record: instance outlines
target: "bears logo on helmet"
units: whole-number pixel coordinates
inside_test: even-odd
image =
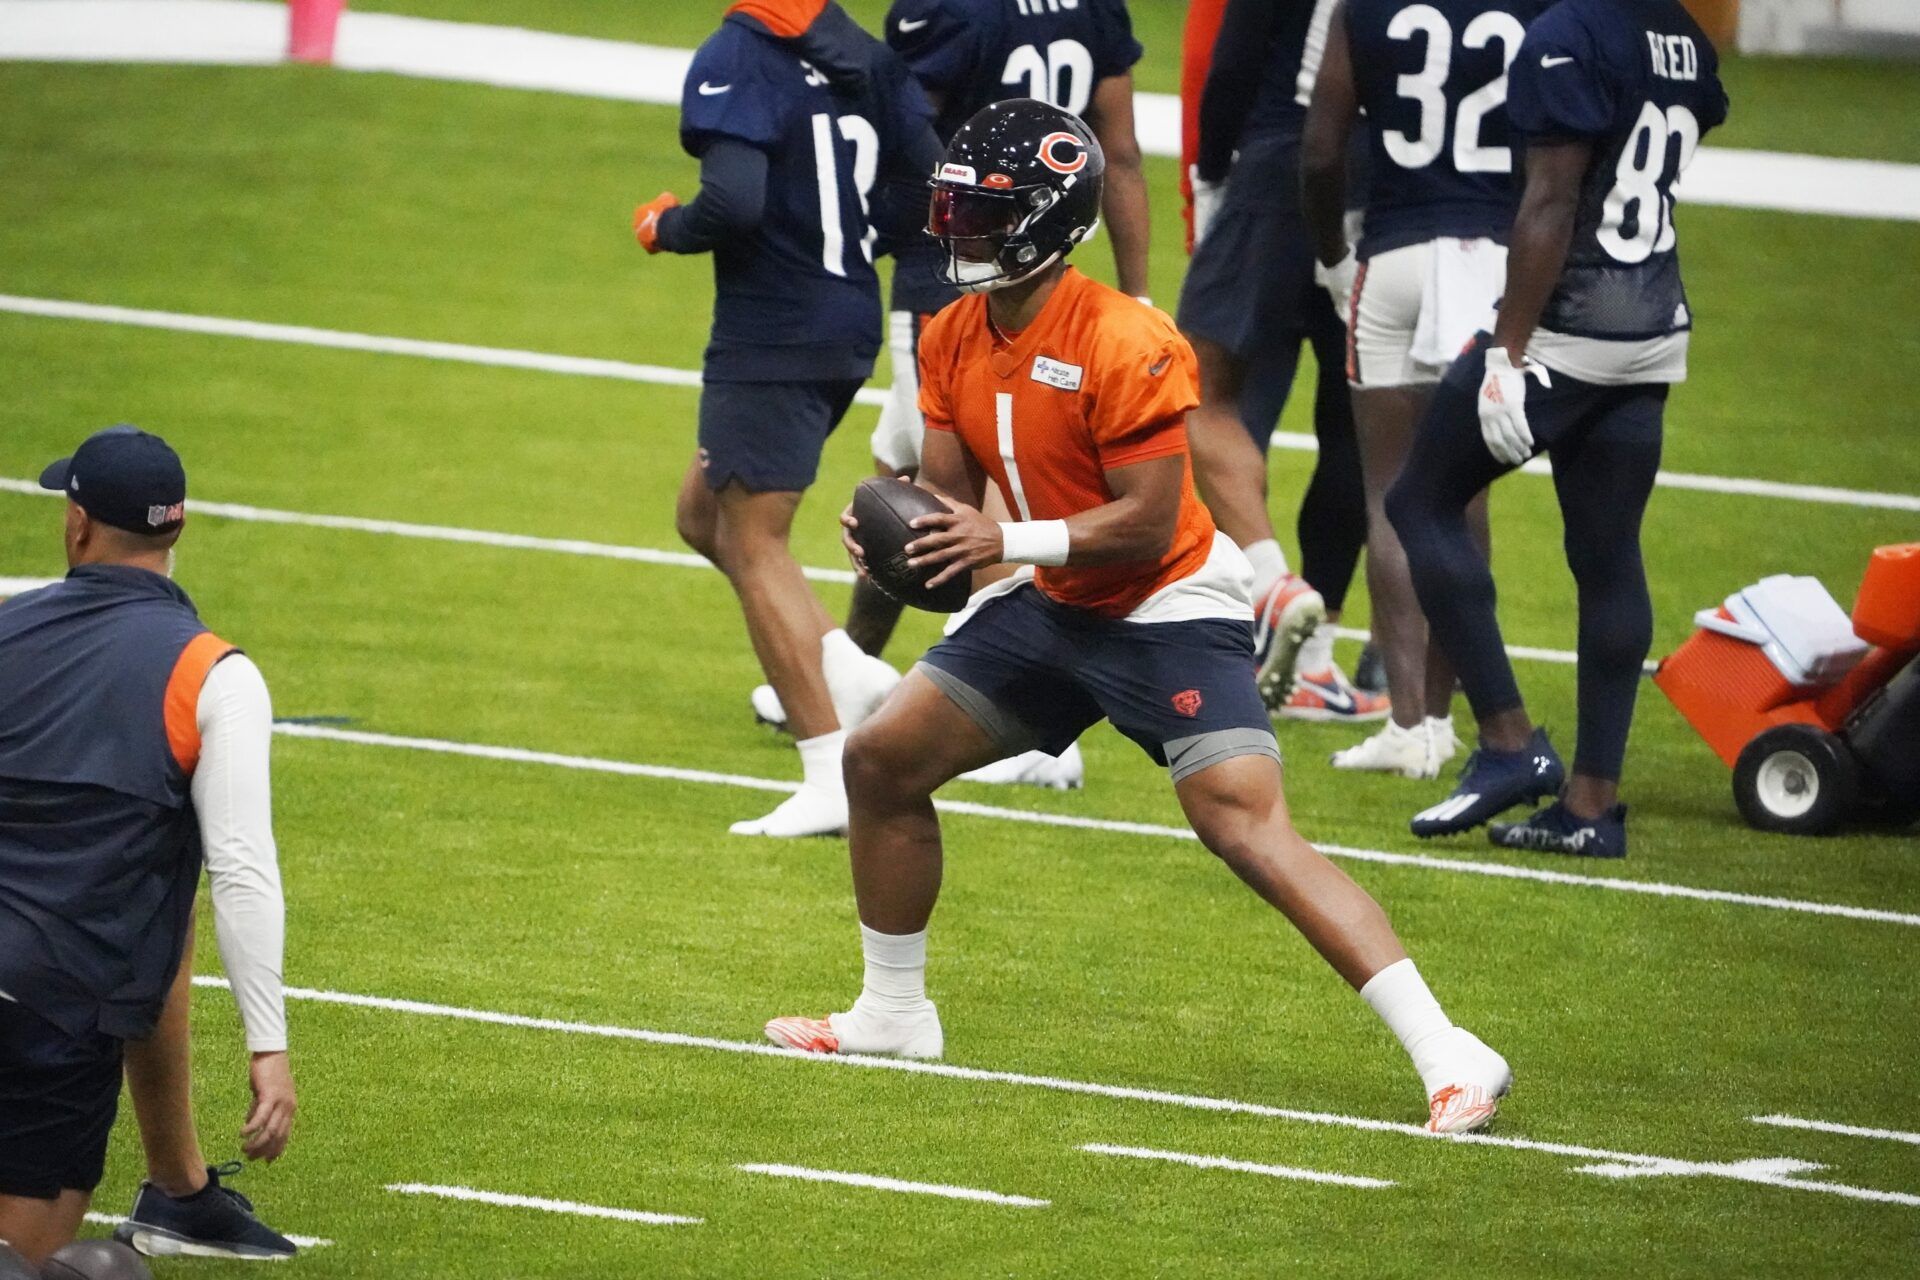
[[[1048,168],[1063,175],[1076,173],[1085,168],[1088,162],[1087,150],[1081,139],[1075,134],[1062,131],[1052,133],[1041,140],[1039,148],[1040,159]],[[1069,149],[1063,159],[1061,152],[1062,147]]]

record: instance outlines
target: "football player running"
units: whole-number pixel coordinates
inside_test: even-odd
[[[1491,828],[1495,845],[1598,857],[1625,856],[1625,813],[1617,791],[1631,719],[1653,623],[1638,533],[1658,469],[1668,388],[1685,377],[1691,315],[1678,260],[1672,188],[1705,133],[1725,121],[1728,106],[1713,47],[1678,0],[1561,0],[1531,25],[1510,72],[1508,115],[1525,145],[1525,190],[1511,231],[1506,290],[1492,335],[1481,334],[1449,370],[1387,504],[1432,631],[1456,667],[1479,724],[1480,743],[1451,796],[1412,819],[1413,833],[1429,837],[1470,829],[1518,803],[1562,794],[1527,820]],[[1528,716],[1502,642],[1488,562],[1468,533],[1466,510],[1474,495],[1542,450],[1549,453],[1564,524],[1564,548],[1578,589],[1578,738],[1571,781],[1545,733]]]
[[[916,518],[911,563],[939,568],[933,583],[997,563],[1034,566],[981,592],[847,746],[852,864],[866,967],[863,992],[849,1010],[823,1018],[775,1018],[765,1029],[774,1042],[809,1051],[940,1057],[945,1046],[939,1015],[924,989],[927,926],[941,884],[941,833],[930,795],[948,780],[1017,746],[1059,751],[1104,717],[1166,767],[1195,834],[1257,893],[1287,916],[1401,1039],[1422,1079],[1435,1132],[1462,1132],[1487,1123],[1511,1081],[1506,1061],[1443,1013],[1376,902],[1295,832],[1287,813],[1277,744],[1253,675],[1249,564],[1215,525],[1193,486],[1184,422],[1198,400],[1194,353],[1165,316],[1079,274],[1063,261],[1097,218],[1104,164],[1098,143],[1075,116],[1043,102],[1021,99],[987,107],[955,134],[935,184],[929,226],[949,255],[948,276],[970,295],[935,318],[923,338],[921,403],[928,425],[921,482],[947,497],[948,512]],[[978,510],[990,483],[1016,518],[998,523]]]
[[[1199,102],[1193,171],[1195,249],[1179,301],[1178,320],[1199,356],[1202,402],[1189,424],[1197,484],[1223,530],[1245,550],[1255,570],[1256,639],[1262,691],[1271,709],[1285,717],[1357,723],[1386,716],[1387,699],[1356,689],[1333,662],[1334,627],[1367,533],[1360,465],[1342,367],[1344,331],[1327,292],[1315,281],[1312,244],[1297,201],[1300,130],[1324,45],[1331,0],[1227,0]],[[1298,518],[1302,574],[1291,573],[1267,508],[1268,446],[1293,384],[1303,344],[1312,345],[1318,369],[1313,413],[1319,454]],[[1190,15],[1191,30],[1205,32],[1205,14]]]
[[[1328,27],[1325,53],[1303,131],[1302,200],[1324,276],[1348,323],[1346,366],[1365,482],[1371,630],[1384,660],[1392,709],[1390,721],[1375,735],[1332,756],[1335,767],[1431,779],[1458,748],[1450,714],[1455,674],[1429,638],[1402,548],[1384,511],[1385,495],[1400,471],[1422,416],[1447,366],[1476,332],[1490,324],[1505,280],[1506,244],[1516,191],[1504,104],[1507,69],[1544,0],[1343,0]],[[1345,212],[1348,145],[1363,112],[1370,155],[1367,203],[1358,246],[1349,243]],[[1487,547],[1485,495],[1469,504],[1469,518],[1479,546]]]
[[[886,180],[919,182],[939,152],[923,96],[897,58],[828,0],[742,0],[695,54],[683,89],[681,144],[701,162],[701,194],[683,207],[667,192],[635,211],[634,232],[647,252],[713,253],[717,297],[699,407],[698,450],[683,479],[675,515],[682,538],[728,574],[761,666],[789,714],[804,769],[802,787],[767,816],[733,825],[736,834],[788,837],[836,833],[847,823],[840,757],[845,730],[873,710],[899,677],[892,669],[862,653],[814,596],[788,546],[792,518],[815,476],[823,446],[871,372],[881,339],[880,304],[871,248]]]
[[[1102,206],[1121,290],[1147,300],[1149,213],[1140,149],[1134,132],[1132,67],[1142,55],[1123,0],[1085,0],[1070,7],[1011,0],[893,0],[883,34],[920,82],[935,111],[935,130],[943,143],[981,107],[1009,97],[1028,96],[1050,102],[1086,119],[1110,163]],[[871,441],[876,470],[881,475],[914,475],[919,467],[924,424],[918,405],[917,365],[919,336],[930,318],[961,295],[944,278],[944,256],[919,225],[896,246],[888,329],[894,380]],[[1062,788],[1081,785],[1085,771],[1077,747],[1057,759],[1035,750],[997,762],[969,775],[971,781],[1028,783]],[[856,583],[845,630],[865,652],[879,657],[894,631],[902,608],[867,580]],[[757,716],[781,724],[785,711],[765,686],[754,695]]]

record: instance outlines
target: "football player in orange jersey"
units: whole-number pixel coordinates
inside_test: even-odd
[[[1254,676],[1250,566],[1196,497],[1184,424],[1198,399],[1196,357],[1167,316],[1066,267],[1064,257],[1095,225],[1105,158],[1077,117],[1034,99],[1017,99],[984,108],[954,136],[934,185],[929,229],[947,248],[949,277],[970,295],[936,316],[921,341],[921,405],[928,424],[921,481],[945,498],[949,511],[916,519],[913,564],[941,566],[934,582],[998,564],[1023,567],[983,588],[845,750],[852,860],[865,958],[865,987],[850,1009],[825,1018],[777,1017],[765,1029],[774,1042],[809,1051],[940,1057],[944,1031],[924,988],[926,930],[942,878],[941,835],[931,793],[960,773],[1033,746],[1057,753],[1104,717],[1166,767],[1196,835],[1256,892],[1285,915],[1400,1037],[1424,1083],[1434,1132],[1464,1132],[1486,1124],[1511,1082],[1505,1059],[1445,1016],[1376,903],[1293,829],[1285,802],[1278,748]],[[977,509],[990,482],[1019,519],[997,523]]]

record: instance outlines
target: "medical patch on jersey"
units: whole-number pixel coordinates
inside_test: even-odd
[[[1084,377],[1084,370],[1082,366],[1067,364],[1042,355],[1035,358],[1030,374],[1033,381],[1065,391],[1077,391],[1081,388]]]

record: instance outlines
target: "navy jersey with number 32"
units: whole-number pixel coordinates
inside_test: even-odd
[[[1594,149],[1582,186],[1567,265],[1540,323],[1553,333],[1613,340],[1654,339],[1692,327],[1681,275],[1674,218],[1673,186],[1706,133],[1726,120],[1729,102],[1717,74],[1717,57],[1707,38],[1678,0],[1562,0],[1534,22],[1510,73],[1509,114],[1515,129],[1532,143],[1584,140]]]
[[[1366,115],[1371,155],[1371,181],[1360,258],[1444,237],[1505,239],[1516,195],[1515,166],[1506,109],[1508,69],[1521,48],[1527,26],[1551,0],[1347,0],[1344,10],[1358,100]]]
[[[718,139],[741,141],[766,153],[769,163],[764,217],[753,233],[727,241],[715,250],[716,297],[707,376],[732,381],[862,379],[869,376],[881,339],[881,318],[868,203],[881,176],[900,170],[899,159],[925,128],[929,113],[924,96],[897,57],[849,21],[837,20],[827,31],[835,63],[827,69],[801,58],[795,44],[736,12],[697,50],[683,87],[681,135],[684,148],[697,158]]]
[[[1084,117],[1099,81],[1128,73],[1142,55],[1123,0],[894,0],[886,17],[885,37],[923,87],[941,100],[934,127],[943,144],[982,107],[1011,98],[1034,97]],[[897,257],[893,302],[896,311],[935,312],[959,295],[935,277],[943,256],[930,241],[903,246]]]

